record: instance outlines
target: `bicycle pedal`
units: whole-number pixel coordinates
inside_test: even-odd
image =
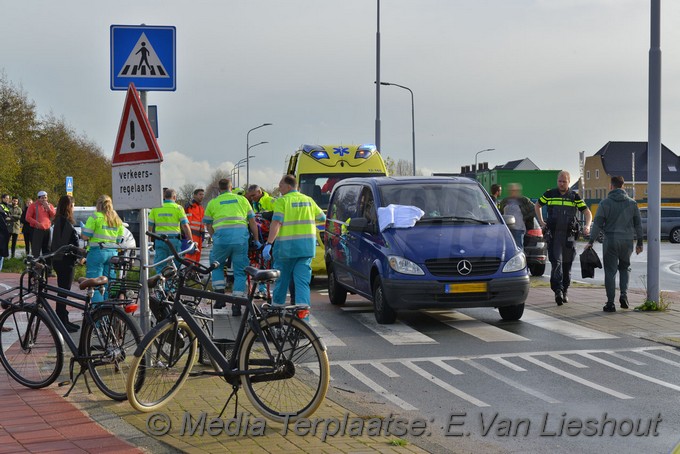
[[[71,380],[67,380],[58,383],[58,387],[60,387],[67,386],[72,384],[72,382]]]

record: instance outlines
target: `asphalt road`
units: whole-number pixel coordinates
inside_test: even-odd
[[[672,244],[668,242],[662,242],[660,252],[660,263],[659,273],[660,289],[663,291],[676,291],[680,290],[680,285],[677,283],[680,278],[680,244]],[[631,272],[629,284],[630,288],[646,289],[647,263],[647,243],[644,244],[645,250],[639,255],[633,254],[631,258]],[[572,274],[573,278],[583,282],[599,285],[604,285],[604,271],[600,269],[596,270],[595,279],[580,279],[580,267],[577,256],[577,261],[574,265]],[[602,260],[602,243],[595,242],[594,248]],[[586,243],[581,241],[576,247],[577,255],[581,253]],[[550,273],[550,266],[548,263],[546,267],[546,272],[542,279],[548,282]]]
[[[344,307],[335,307],[329,304],[321,279],[314,286],[312,323],[327,343],[331,360],[332,387],[365,409],[366,414],[385,416],[397,413],[410,419],[425,418],[428,431],[422,436],[432,451],[442,449],[481,452],[668,452],[680,439],[680,414],[677,410],[680,382],[677,378],[680,356],[677,350],[632,337],[621,337],[594,330],[528,310],[520,322],[502,322],[494,309],[476,309],[457,311],[423,311],[402,313],[397,325],[376,325],[369,302],[352,295]],[[589,425],[577,430],[578,424]],[[632,426],[634,434],[626,435]]]

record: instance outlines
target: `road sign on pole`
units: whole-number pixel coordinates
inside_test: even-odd
[[[149,91],[176,91],[176,28],[172,26],[148,26],[112,25],[110,29],[111,63],[110,68],[111,90],[126,90],[131,82],[140,90]]]
[[[70,196],[73,196],[73,177],[71,176],[66,176],[65,182],[66,194]]]
[[[162,160],[162,155],[153,133],[146,113],[134,85],[130,83],[122,115],[112,161],[112,193],[114,204],[117,209],[133,209],[158,207],[162,205],[160,164]]]

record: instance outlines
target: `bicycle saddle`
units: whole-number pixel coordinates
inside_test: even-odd
[[[108,278],[104,276],[101,276],[96,278],[80,278],[78,281],[80,290],[84,290],[90,288],[97,287],[108,284]]]
[[[260,270],[260,269],[251,266],[245,267],[245,272],[250,275],[253,280],[257,282],[274,281],[280,277],[280,271],[271,269]]]

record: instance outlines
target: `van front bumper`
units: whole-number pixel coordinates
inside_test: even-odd
[[[499,307],[516,305],[524,303],[528,295],[530,284],[529,275],[515,277],[501,278],[483,281],[487,283],[487,291],[482,293],[446,293],[447,283],[435,281],[402,280],[386,279],[382,281],[383,287],[387,301],[390,307],[396,310],[407,310],[441,308],[464,308],[487,307]]]

